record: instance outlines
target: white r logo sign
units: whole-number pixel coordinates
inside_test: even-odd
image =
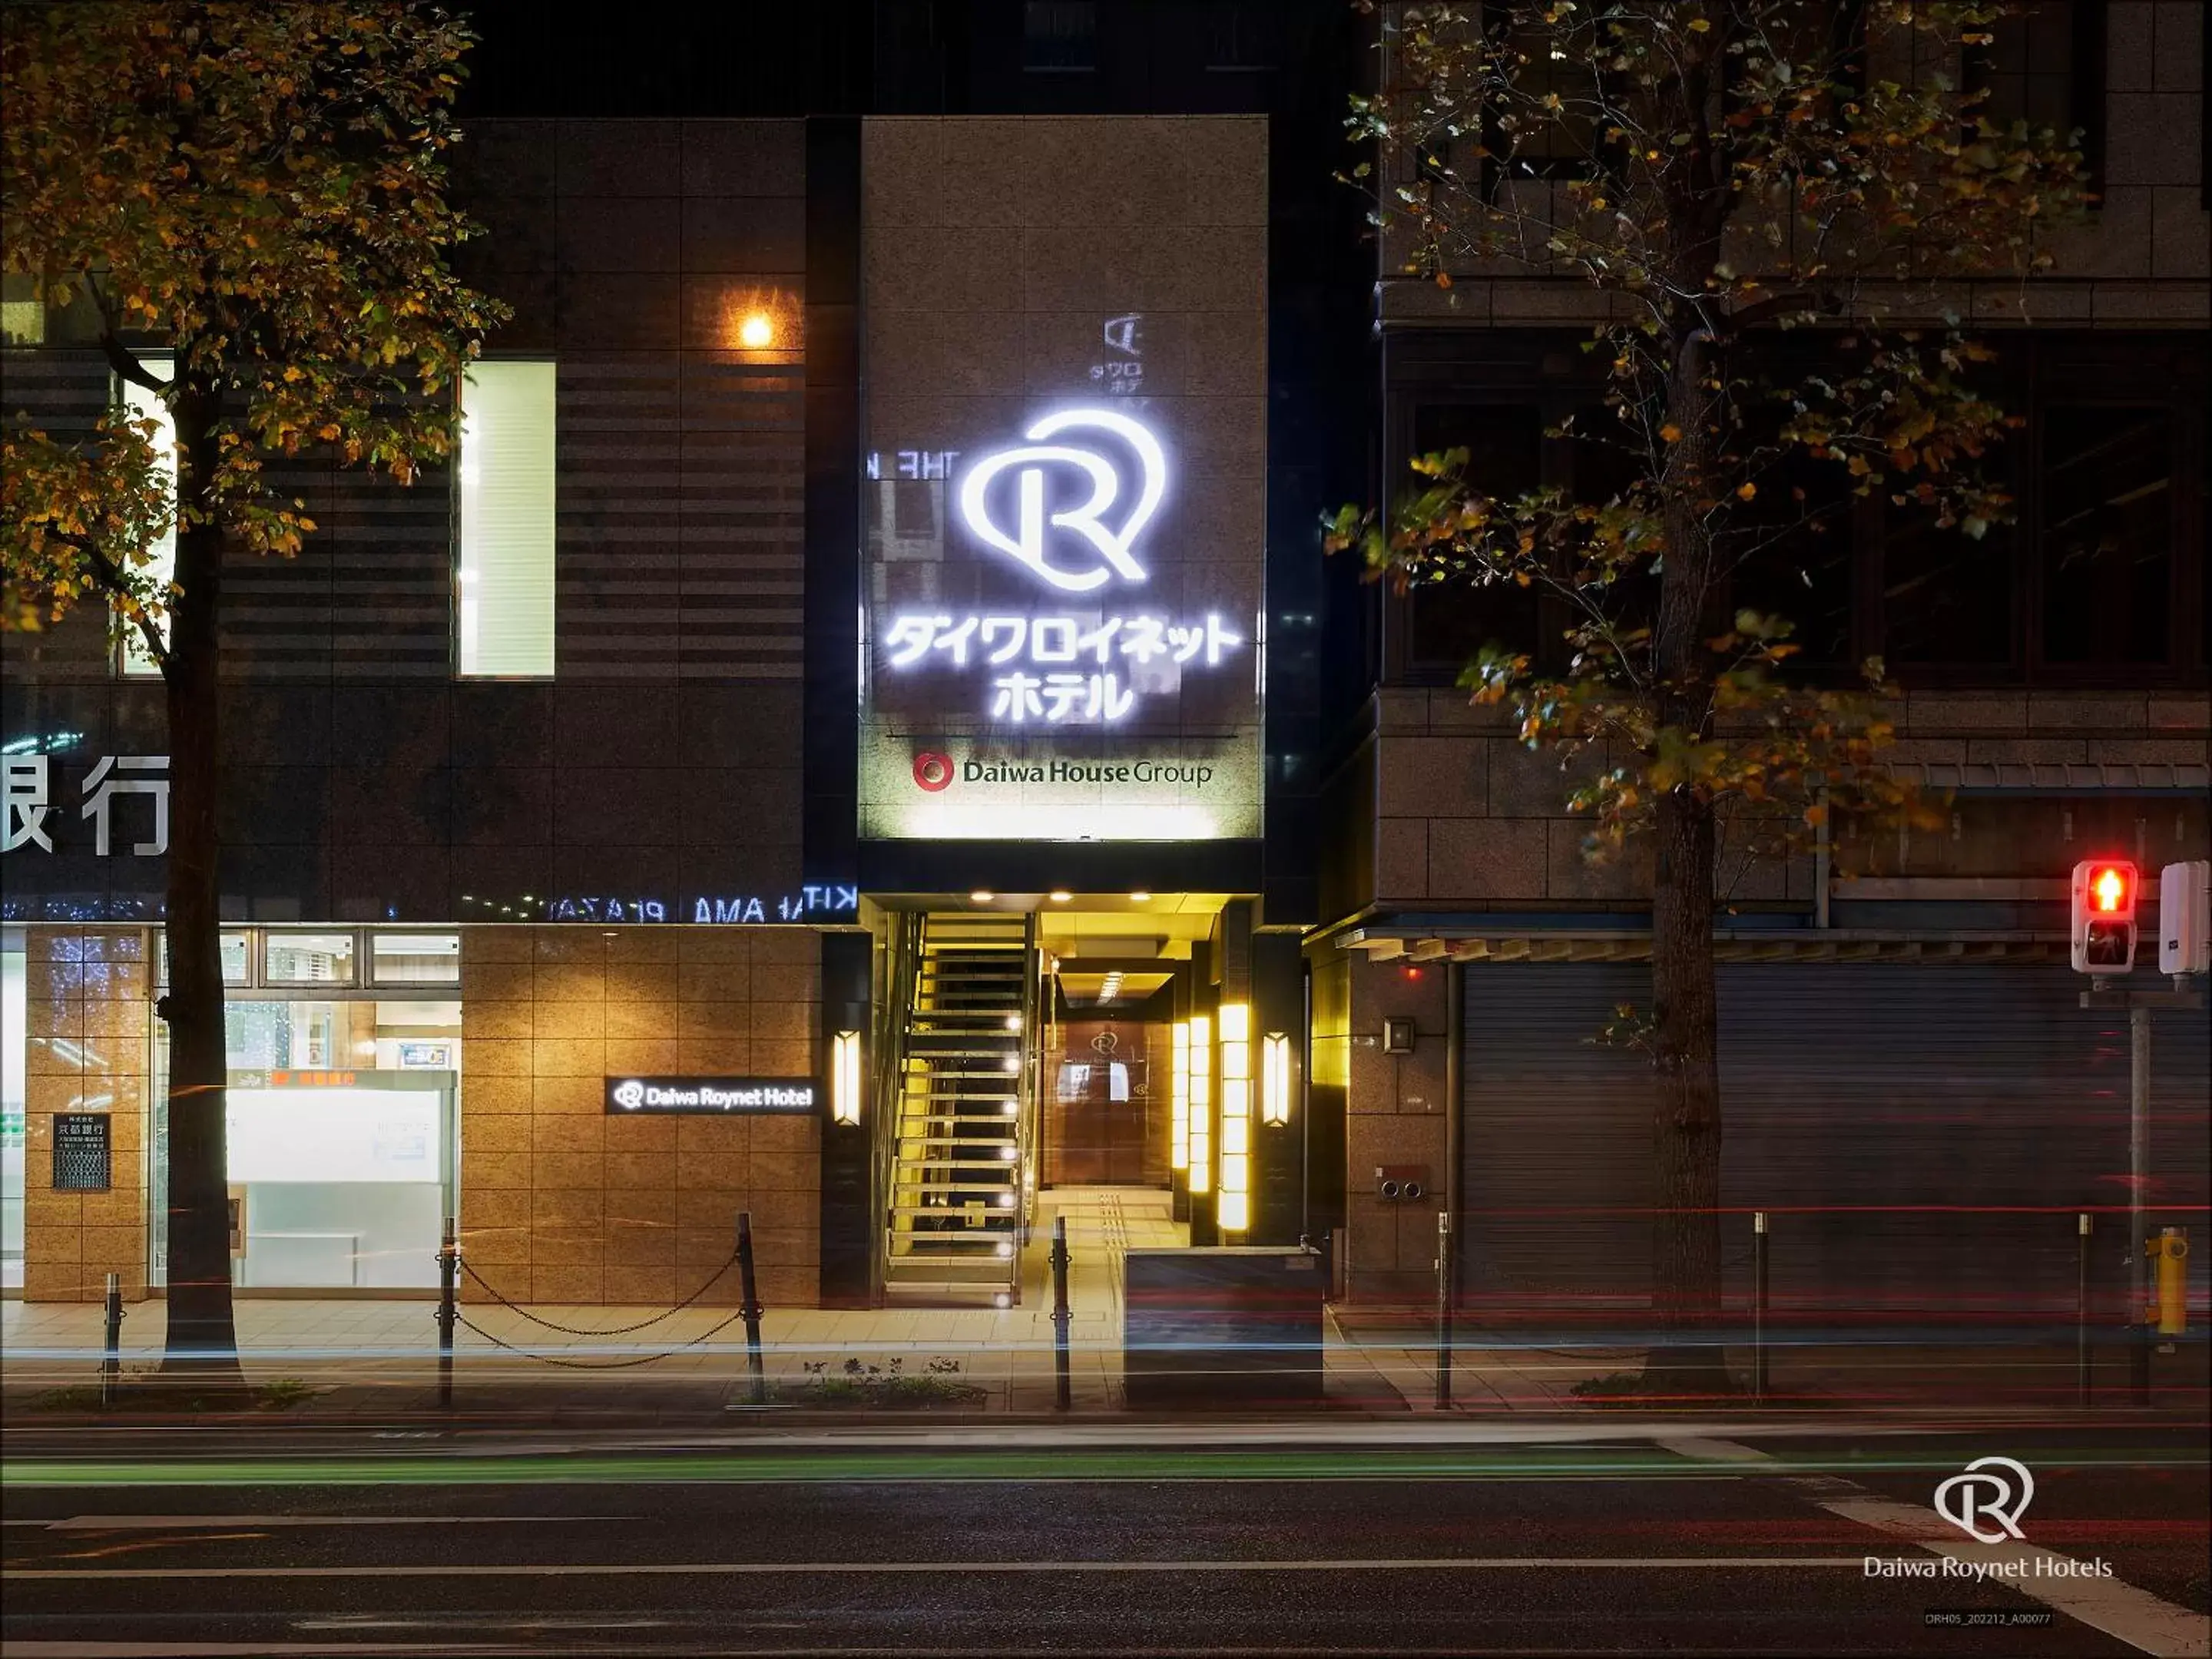
[[[1146,573],[1129,551],[1131,544],[1158,509],[1165,490],[1165,459],[1160,445],[1146,428],[1130,417],[1106,409],[1078,407],[1043,417],[1027,429],[1028,444],[984,456],[969,467],[959,489],[959,512],[976,538],[1015,559],[1056,587],[1073,592],[1090,592],[1117,575],[1132,583],[1145,581]],[[1092,449],[1044,441],[1067,431],[1089,428],[1113,434],[1133,453],[1140,475],[1136,497],[1116,528],[1103,518],[1122,496],[1121,477],[1113,461]],[[1088,477],[1091,496],[1077,507],[1046,513],[1045,471],[1048,467],[1073,468]],[[1066,569],[1047,562],[1045,544],[1047,526],[1073,532],[1097,557],[1088,568]],[[993,482],[1014,468],[1015,526],[1011,535],[992,516],[989,498]]]

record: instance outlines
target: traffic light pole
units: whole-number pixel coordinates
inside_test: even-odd
[[[2151,1328],[2148,1313],[2154,1287],[2154,1264],[2149,1256],[2146,1198],[2149,1176],[2148,1112],[2152,1055],[2151,1017],[2154,1009],[2198,1010],[2204,1006],[2202,994],[2190,990],[2120,990],[2093,979],[2093,988],[2080,994],[2083,1009],[2128,1012],[2130,1029],[2130,1214],[2125,1316],[2130,1328],[2130,1371],[2134,1403],[2146,1407],[2150,1401]]]
[[[2129,1278],[2133,1326],[2130,1357],[2130,1373],[2134,1402],[2141,1407],[2150,1404],[2150,1325],[2148,1317],[2151,1265],[2146,1255],[2147,1232],[2145,1195],[2148,1177],[2148,1103],[2151,1057],[2151,1010],[2145,1006],[2130,1004],[2130,1269]]]

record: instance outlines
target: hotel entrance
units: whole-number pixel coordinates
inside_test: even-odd
[[[1304,988],[1298,933],[1255,931],[1254,899],[1219,893],[1004,894],[978,890],[967,895],[872,896],[864,909],[878,945],[872,1054],[876,1189],[884,1194],[873,1285],[887,1302],[1012,1304],[1025,1298],[1054,1218],[1070,1219],[1072,1243],[1114,1255],[1127,1245],[1296,1243],[1303,1229]]]

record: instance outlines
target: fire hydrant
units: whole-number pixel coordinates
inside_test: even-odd
[[[2186,1259],[2189,1249],[2185,1228],[2169,1226],[2163,1228],[2158,1239],[2147,1242],[2147,1249],[2154,1257],[2156,1327],[2160,1336],[2178,1336],[2186,1331]]]

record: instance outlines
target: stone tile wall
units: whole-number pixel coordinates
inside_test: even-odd
[[[1650,894],[1649,847],[1634,844],[1623,860],[1594,866],[1580,856],[1587,822],[1564,811],[1577,775],[1553,753],[1530,751],[1518,741],[1504,711],[1470,707],[1462,690],[1390,687],[1377,693],[1376,830],[1370,883],[1358,902],[1436,902],[1463,906],[1641,907]],[[2015,690],[1912,690],[1893,710],[1899,737],[1889,755],[1899,763],[1937,764],[2084,763],[2204,766],[2212,757],[2212,701],[2201,692],[2149,690],[2112,692]],[[1809,859],[1737,871],[1730,897],[1740,902],[1809,903],[1814,896]]]
[[[151,1085],[151,938],[139,929],[74,929],[33,927],[27,929],[25,1297],[33,1301],[97,1301],[103,1296],[106,1273],[118,1273],[126,1298],[137,1301],[146,1295],[147,1238],[145,1160]],[[53,1191],[53,1121],[56,1113],[98,1111],[110,1115],[112,1187],[103,1193]]]
[[[813,1306],[818,1297],[820,1123],[811,1115],[606,1117],[604,1081],[611,1073],[817,1076],[818,939],[805,929],[503,927],[464,928],[459,1217],[466,1261],[500,1294],[519,1302],[660,1305],[688,1297],[732,1252],[738,1212],[751,1212],[762,1297],[771,1306]],[[701,1299],[707,1305],[735,1305],[740,1291],[734,1269]],[[483,1287],[466,1280],[471,1300],[488,1299]]]

